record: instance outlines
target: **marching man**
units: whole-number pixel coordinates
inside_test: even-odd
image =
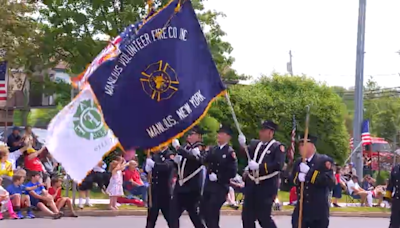
[[[173,140],[172,145],[177,151],[177,155],[173,158],[177,166],[178,178],[176,182],[172,199],[171,220],[172,228],[179,228],[179,219],[185,209],[188,213],[190,218],[195,228],[205,228],[199,215],[198,209],[201,197],[202,182],[202,172],[203,168],[202,163],[202,154],[199,148],[202,144],[202,136],[203,132],[199,127],[194,127],[189,132],[186,145],[182,147],[177,139]]]
[[[154,228],[159,214],[160,209],[170,228],[171,227],[170,222],[170,207],[172,188],[172,180],[174,168],[173,155],[172,151],[166,147],[157,153],[154,153],[151,158],[146,158],[145,172],[152,174],[151,183],[151,205],[149,205],[147,219],[146,228]]]
[[[302,182],[304,183],[303,196],[302,228],[327,228],[329,225],[329,212],[330,204],[328,200],[329,195],[335,184],[335,180],[332,168],[333,160],[326,155],[316,153],[315,144],[318,138],[309,134],[306,146],[304,143],[304,137],[303,135],[299,141],[299,149],[301,154],[305,156],[306,160],[303,164],[301,157],[294,164],[292,173],[293,177],[292,179],[296,187],[298,195],[298,200],[292,216],[292,228],[298,228],[299,212],[301,199],[300,192],[300,186]]]
[[[226,197],[229,191],[230,180],[236,176],[237,170],[237,160],[236,155],[232,147],[229,146],[229,142],[233,131],[228,127],[222,125],[217,136],[218,145],[212,148],[204,158],[204,162],[207,167],[206,175],[207,177],[205,183],[203,198],[200,207],[200,212],[204,219],[207,228],[219,228],[220,210],[226,200]]]
[[[262,228],[276,228],[275,223],[271,217],[271,212],[273,203],[278,191],[279,174],[283,167],[285,159],[285,150],[284,146],[273,138],[278,125],[271,121],[266,121],[262,123],[262,127],[259,133],[259,140],[252,140],[249,146],[246,145],[246,139],[244,135],[239,135],[238,141],[243,148],[247,147],[250,158],[245,176],[245,195],[242,213],[243,228],[255,228],[255,221],[258,221]]]

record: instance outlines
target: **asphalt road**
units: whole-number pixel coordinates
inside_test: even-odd
[[[0,221],[0,227],[8,228],[89,228],[91,227],[100,228],[125,227],[130,228],[145,228],[146,217],[132,216],[134,217],[91,217],[69,218],[63,218],[59,220],[44,219],[26,220],[28,219],[15,221],[11,220],[6,220]],[[365,228],[383,228],[388,227],[389,221],[388,219],[380,218],[345,218],[335,217],[331,219],[330,228],[360,227]],[[220,226],[223,228],[242,228],[240,216],[222,216]],[[278,228],[291,228],[290,217],[284,216],[278,216],[274,218]],[[189,228],[193,227],[188,217],[184,215],[181,219],[181,228]],[[160,216],[156,228],[168,228],[163,218]]]

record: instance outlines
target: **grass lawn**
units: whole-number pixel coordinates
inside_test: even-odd
[[[109,197],[101,192],[102,191],[91,191],[90,194],[90,198],[93,199],[108,199]],[[68,196],[72,198],[72,191],[68,191]],[[62,190],[62,196],[65,196],[66,194],[66,190]],[[76,194],[76,198],[79,198],[79,194],[77,190]]]

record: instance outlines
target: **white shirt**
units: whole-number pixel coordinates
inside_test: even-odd
[[[226,143],[222,145],[219,145],[220,150],[225,146],[228,144]]]
[[[311,161],[313,158],[315,154],[315,152],[313,155],[306,159],[307,162],[311,162]]]
[[[103,163],[101,167],[99,166],[98,165],[93,168],[94,173],[95,172],[99,172],[102,173],[106,172],[106,169],[107,165],[103,162]]]
[[[354,192],[354,189],[359,189],[360,187],[358,183],[354,183],[353,180],[351,180],[347,182],[347,185],[348,191],[350,195]]]
[[[17,169],[16,163],[19,158],[23,153],[19,150],[17,150],[11,153],[9,153],[8,160],[8,161],[12,163],[12,169],[15,170]]]

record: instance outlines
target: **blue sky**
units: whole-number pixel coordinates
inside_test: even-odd
[[[295,74],[305,74],[313,77],[319,81],[323,81],[331,85],[337,85],[349,87],[354,85],[358,13],[358,0],[338,0],[332,1],[310,0],[256,0],[248,1],[248,5],[244,4],[245,1],[234,0],[209,0],[205,2],[206,9],[210,9],[224,12],[228,16],[218,21],[228,35],[224,38],[231,43],[234,49],[232,54],[236,60],[233,66],[238,72],[248,74],[255,78],[263,74],[269,74],[274,71],[281,73],[286,73],[286,64],[289,59],[288,51],[292,49],[293,59],[293,69]],[[400,0],[368,0],[367,4],[366,25],[365,65],[364,74],[366,79],[372,75],[381,86],[389,87],[400,86],[400,55],[395,53],[400,49]]]

